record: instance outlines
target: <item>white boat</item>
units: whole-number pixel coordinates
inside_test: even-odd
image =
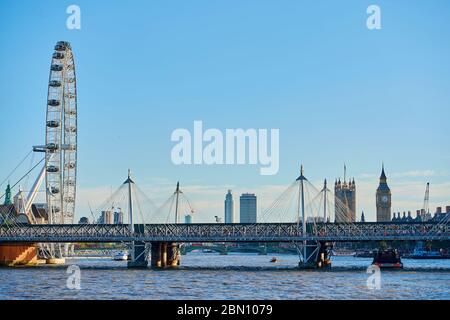
[[[127,261],[129,259],[129,255],[128,252],[124,251],[119,251],[114,254],[113,259],[115,261]]]

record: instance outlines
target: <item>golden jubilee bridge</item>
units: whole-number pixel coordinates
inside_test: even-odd
[[[325,184],[323,190],[317,190],[305,177],[302,169],[300,175],[262,215],[259,220],[270,220],[279,219],[279,222],[243,223],[180,223],[181,212],[195,213],[191,203],[181,190],[178,183],[175,191],[162,207],[156,210],[167,219],[158,223],[139,223],[135,221],[142,215],[142,203],[138,204],[138,198],[144,202],[149,201],[131,178],[130,173],[125,181],[101,207],[109,208],[123,200],[121,206],[127,208],[122,214],[122,221],[126,216],[127,220],[116,223],[105,221],[105,209],[98,210],[103,214],[92,223],[72,224],[58,224],[4,223],[0,225],[0,243],[35,243],[40,244],[83,243],[125,243],[130,244],[132,255],[129,267],[146,267],[149,261],[153,267],[173,267],[180,264],[180,245],[191,243],[251,242],[256,243],[281,242],[291,243],[295,245],[299,254],[300,265],[306,267],[323,266],[329,262],[329,252],[335,242],[388,241],[450,241],[450,231],[448,225],[449,215],[440,220],[421,222],[330,222],[331,218],[349,213],[348,208],[329,192]],[[348,221],[341,217],[340,221]]]
[[[130,242],[134,241],[155,242],[291,242],[314,241],[340,242],[363,241],[423,241],[432,240],[443,241],[450,240],[450,231],[448,224],[440,222],[368,222],[346,223],[307,223],[305,234],[300,223],[265,223],[245,224],[237,223],[233,224],[213,223],[169,224],[135,224],[131,226],[124,224],[61,224],[0,226],[0,242],[41,242],[45,243],[56,242]]]

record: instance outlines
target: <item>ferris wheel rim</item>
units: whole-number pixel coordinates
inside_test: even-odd
[[[45,149],[46,149],[46,192],[49,223],[73,223],[75,210],[76,188],[77,158],[77,97],[75,64],[72,50],[70,44],[64,41],[58,41],[54,48],[50,67],[47,98]]]

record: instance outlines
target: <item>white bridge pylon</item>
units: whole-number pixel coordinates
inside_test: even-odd
[[[317,189],[304,175],[303,165],[301,165],[300,174],[296,180],[275,200],[269,208],[264,211],[258,222],[279,222],[296,223],[302,235],[309,235],[314,234],[319,236],[321,231],[320,224],[330,222],[338,219],[342,221],[341,225],[351,231],[353,222],[346,219],[346,214],[349,210],[348,206],[334,196],[327,187],[327,181],[325,178],[322,190]],[[301,266],[308,266],[314,264],[317,260],[321,248],[321,244],[317,242],[305,241],[295,243],[299,256]]]
[[[105,200],[99,205],[95,211],[91,211],[93,223],[104,224],[129,224],[132,232],[135,224],[141,224],[150,223],[152,214],[156,211],[156,207],[154,203],[142,190],[132,177],[131,171],[129,168],[126,180]]]
[[[128,177],[119,188],[115,191],[95,210],[94,223],[107,223],[113,221],[112,216],[115,212],[121,212],[122,219],[120,223],[139,224],[160,224],[183,223],[183,216],[188,220],[195,216],[197,212],[193,205],[181,188],[178,181],[175,190],[172,194],[162,205],[157,207],[154,203],[142,190],[131,177],[130,171],[128,171]],[[343,217],[349,208],[337,198],[333,194],[326,186],[326,179],[322,190],[317,189],[305,176],[302,165],[299,177],[265,210],[258,217],[258,223],[266,223],[270,222],[281,223],[297,223],[305,234],[307,226],[325,222],[332,222],[338,217]],[[345,219],[341,219],[342,223],[346,224]],[[111,219],[108,218],[111,213]]]
[[[261,216],[258,216],[258,222],[276,222],[297,223],[304,232],[308,223],[314,224],[318,223],[335,221],[337,218],[345,223],[346,219],[345,213],[349,210],[348,206],[335,196],[327,187],[327,181],[325,178],[323,188],[319,190],[305,176],[303,167],[301,165],[300,174],[296,180],[291,183],[266,210],[264,210]]]
[[[131,171],[128,169],[128,178],[92,213],[93,217],[93,223],[108,224],[114,223],[125,224],[129,224],[131,229],[134,224],[144,224],[148,223],[153,224],[158,223],[162,224],[177,223],[183,223],[182,219],[183,217],[191,222],[196,213],[192,203],[181,189],[178,181],[175,190],[164,202],[161,206],[157,207],[131,176]]]

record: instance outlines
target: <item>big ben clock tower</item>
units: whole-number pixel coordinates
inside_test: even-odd
[[[380,178],[379,183],[376,194],[376,210],[377,222],[382,222],[391,221],[391,192],[387,184],[387,179],[384,170],[384,164],[383,164]]]

